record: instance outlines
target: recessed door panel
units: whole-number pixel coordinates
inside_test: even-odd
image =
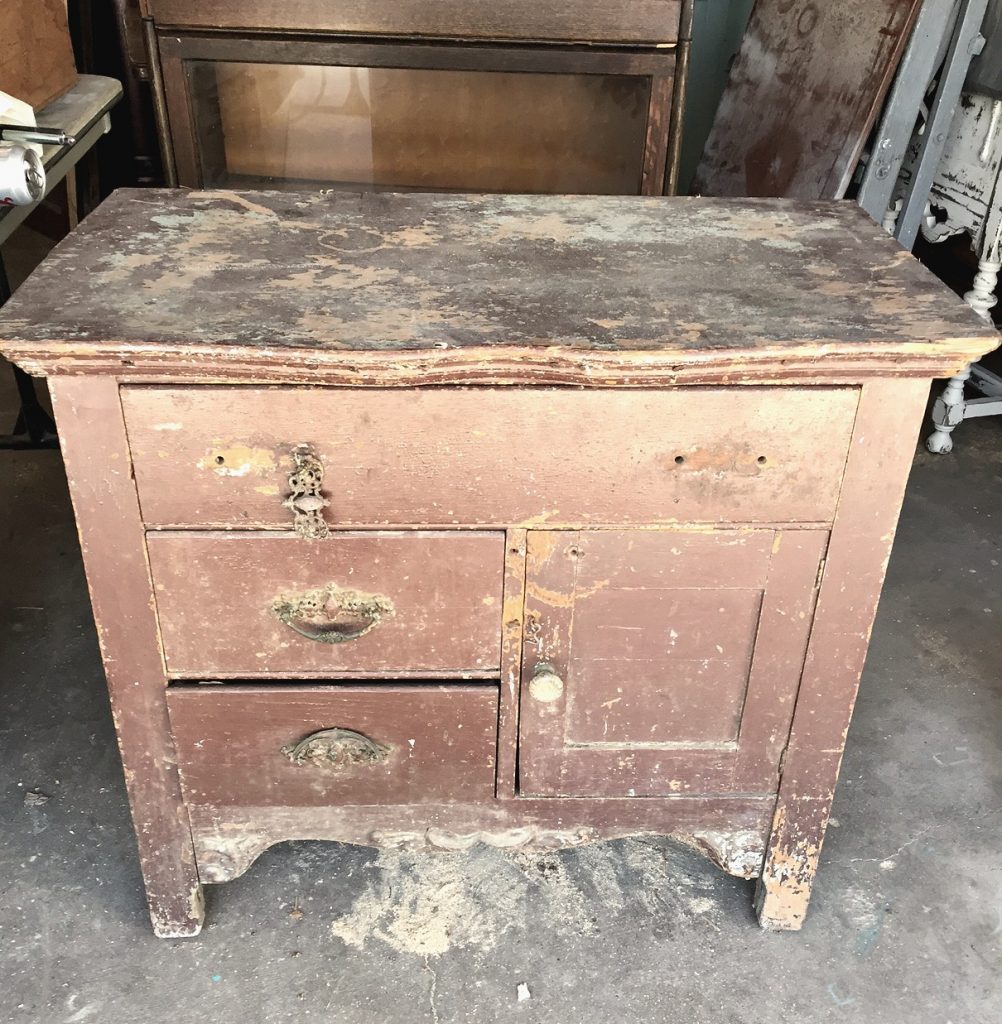
[[[825,530],[658,531],[529,532],[526,610],[527,638],[523,662],[520,731],[520,793],[541,796],[660,796],[678,793],[770,792],[775,788],[807,644],[821,559],[828,539]]]

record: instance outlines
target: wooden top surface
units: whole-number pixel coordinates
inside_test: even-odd
[[[479,196],[371,193],[254,193],[123,190],[114,194],[54,251],[0,314],[0,349],[33,372],[117,372],[135,376],[290,379],[331,371],[354,375],[357,383],[393,383],[402,372],[429,373],[428,383],[474,380],[500,380],[516,369],[548,368],[552,382],[603,379],[606,384],[704,373],[759,377],[784,369],[803,376],[949,373],[998,344],[998,335],[853,204],[694,198]]]

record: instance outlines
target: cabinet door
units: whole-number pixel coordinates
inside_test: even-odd
[[[519,792],[539,796],[661,796],[690,793],[767,793],[775,790],[802,669],[827,537],[826,530],[738,530],[530,532],[527,552],[526,621],[520,713]]]

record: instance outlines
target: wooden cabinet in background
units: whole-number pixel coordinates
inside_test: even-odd
[[[113,705],[154,927],[159,935],[194,935],[203,922],[202,885],[236,878],[270,845],[297,838],[423,849],[556,848],[634,834],[674,834],[738,877],[758,879],[758,919],[769,928],[798,928],[804,920],[890,544],[932,376],[948,375],[996,344],[996,334],[854,205],[786,201],[138,190],[116,193],[19,291],[0,319],[3,351],[30,372],[49,376]]]
[[[151,47],[156,51],[162,128],[177,184],[198,187],[317,187],[543,193],[656,194],[675,191],[692,0],[633,0],[620,6],[582,0],[556,5],[503,0],[493,3],[387,3],[375,0],[344,6],[314,0],[294,6],[266,3],[148,0]]]

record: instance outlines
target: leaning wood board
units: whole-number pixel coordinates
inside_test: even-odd
[[[30,371],[49,375],[101,642],[154,928],[158,935],[195,935],[203,919],[202,885],[236,878],[272,843],[299,838],[425,849],[560,847],[639,833],[678,835],[736,876],[759,879],[758,918],[768,928],[802,925],[929,379],[951,374],[995,345],[995,334],[852,205],[796,202],[128,191],[116,194],[50,256],[0,317],[0,348]]]
[[[693,182],[693,191],[712,196],[748,196],[831,199],[843,197],[904,50],[920,5],[919,0],[840,0],[824,3],[813,0],[757,0]]]

